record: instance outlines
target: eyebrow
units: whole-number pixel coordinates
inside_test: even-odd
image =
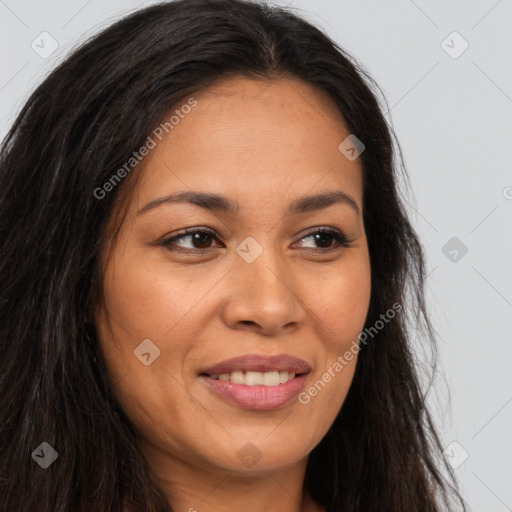
[[[239,211],[239,204],[223,196],[211,193],[191,191],[184,191],[175,193],[153,200],[137,211],[137,215],[143,214],[164,204],[175,203],[190,203],[210,211],[225,213],[236,215]],[[300,197],[294,200],[288,207],[285,215],[305,213],[316,210],[323,209],[335,204],[345,204],[349,206],[359,215],[360,210],[356,202],[350,195],[338,190],[334,190],[314,195]]]

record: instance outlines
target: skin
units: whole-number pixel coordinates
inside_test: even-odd
[[[329,97],[295,78],[263,81],[231,77],[194,96],[198,103],[144,160],[144,167],[128,205],[128,213],[117,239],[103,257],[104,305],[98,306],[95,319],[102,349],[118,401],[139,432],[144,453],[175,510],[207,512],[234,510],[249,512],[322,510],[302,487],[309,452],[320,442],[338,414],[352,381],[357,357],[353,358],[306,406],[297,400],[274,410],[247,410],[230,403],[212,392],[198,376],[199,370],[230,358],[251,353],[266,355],[290,354],[308,361],[312,369],[304,389],[308,389],[345,352],[363,329],[370,299],[371,271],[362,215],[362,170],[359,158],[350,162],[337,148],[350,133]],[[238,215],[210,211],[189,203],[166,203],[141,214],[136,213],[149,202],[175,192],[192,190],[220,194],[240,204]],[[354,199],[359,213],[343,202],[305,213],[285,215],[285,209],[295,198],[338,189]],[[174,237],[182,228],[209,228],[217,234],[198,244],[190,235],[165,248],[157,242]],[[339,229],[351,240],[350,247],[339,246],[333,237],[319,243],[307,231],[317,226]],[[144,339],[149,339],[160,349],[160,355],[147,367],[133,353]],[[250,235],[264,250],[252,263],[247,263],[235,250]],[[237,455],[249,440],[262,457],[250,468]],[[178,249],[195,249],[195,253],[180,253]]]

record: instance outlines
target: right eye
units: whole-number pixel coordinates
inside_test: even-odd
[[[214,231],[208,228],[196,228],[192,229],[187,229],[170,238],[164,240],[159,244],[171,250],[178,250],[182,249],[187,252],[192,251],[197,251],[201,252],[202,249],[208,249],[212,248],[211,243],[214,238],[218,240]],[[188,238],[192,245],[192,247],[184,247],[177,244],[179,242]]]

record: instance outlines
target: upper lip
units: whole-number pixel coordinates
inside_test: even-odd
[[[270,356],[255,354],[249,354],[242,356],[233,358],[203,369],[198,373],[209,375],[217,375],[225,373],[231,373],[235,371],[251,371],[255,372],[284,371],[297,374],[308,373],[312,370],[310,366],[306,361],[291,355],[285,354]]]

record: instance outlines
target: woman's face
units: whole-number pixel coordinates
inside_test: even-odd
[[[298,80],[257,81],[239,78],[226,80],[195,96],[195,106],[181,110],[178,123],[160,140],[144,160],[144,167],[129,204],[129,210],[110,257],[103,260],[105,306],[97,310],[96,321],[102,349],[120,405],[141,434],[142,444],[157,468],[173,460],[177,466],[251,474],[302,464],[327,431],[341,408],[353,377],[357,357],[345,362],[341,371],[336,363],[354,344],[364,325],[370,298],[370,265],[362,215],[362,172],[360,159],[349,159],[337,148],[350,134],[329,98]],[[164,200],[174,194],[204,193],[198,200]],[[350,241],[346,246],[336,238],[338,231]],[[201,233],[183,235],[185,227]],[[337,193],[328,200],[314,196]]]

